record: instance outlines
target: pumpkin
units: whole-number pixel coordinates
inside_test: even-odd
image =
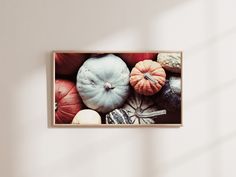
[[[123,105],[125,101],[129,94],[129,76],[130,72],[127,66],[122,59],[112,54],[111,54],[98,58],[91,58],[85,61],[83,65],[80,68],[77,75],[77,89],[83,101],[86,106],[99,112],[106,113],[119,107]]]
[[[84,125],[89,124],[101,124],[101,117],[96,111],[89,109],[84,109],[80,111],[75,115],[75,116],[72,122],[72,124],[86,124]]]
[[[82,65],[85,60],[87,56],[85,53],[55,53],[55,70],[56,74],[63,75],[71,75],[76,73],[81,65]]]
[[[159,91],[165,83],[166,74],[164,70],[159,63],[156,62],[151,60],[146,60],[138,62],[132,70],[130,76],[130,83],[133,87],[136,92],[140,94],[147,95],[153,95]]]
[[[121,109],[116,109],[106,115],[106,124],[132,124],[132,122],[130,118],[129,117],[129,116],[125,110]]]
[[[165,85],[162,89],[156,96],[155,101],[158,106],[164,109],[165,109],[170,112],[180,111],[181,107],[181,95],[179,91],[177,91],[182,89],[180,88],[177,89],[169,84],[172,83],[168,80],[167,80]]]
[[[118,120],[127,119],[125,114],[127,114],[130,120],[126,120],[125,123],[136,124],[153,124],[155,123],[154,119],[158,118],[159,114],[160,115],[166,114],[166,110],[159,110],[154,101],[151,97],[147,97],[136,93],[133,93],[127,100],[123,107],[120,109],[120,113],[122,109],[123,114],[119,114],[119,112],[116,113],[116,116],[114,116],[114,112],[112,112],[110,116],[108,113],[108,117],[112,118],[112,121],[106,121],[109,123],[116,123],[119,122],[114,120]],[[113,114],[113,119],[112,117]]]
[[[182,58],[181,52],[171,52],[167,53],[159,53],[157,57],[157,62],[159,62],[163,68],[171,72],[177,73],[181,73],[181,56]]]
[[[58,79],[58,80],[55,81],[55,123],[58,124],[67,124],[71,123],[73,119],[77,112],[83,108],[83,107],[82,101],[78,94],[76,87],[76,85],[72,82],[71,81]]]
[[[96,58],[101,57],[107,55],[107,53],[91,53],[90,55],[91,59],[92,57]]]
[[[118,54],[128,65],[133,67],[137,63],[140,61],[147,60],[147,59],[154,60],[156,59],[157,55],[157,53],[122,53]]]

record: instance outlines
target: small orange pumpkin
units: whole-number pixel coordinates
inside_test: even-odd
[[[165,71],[159,63],[151,60],[146,60],[138,62],[132,70],[130,76],[130,83],[136,92],[140,94],[148,96],[149,95],[153,95],[159,91],[165,83],[166,74]]]

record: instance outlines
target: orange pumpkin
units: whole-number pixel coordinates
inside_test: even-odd
[[[159,63],[151,60],[146,60],[138,62],[132,70],[130,76],[130,83],[136,92],[140,94],[148,96],[149,95],[153,95],[159,91],[165,83],[166,74],[165,71]]]

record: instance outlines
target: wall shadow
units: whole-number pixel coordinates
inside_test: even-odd
[[[54,93],[53,88],[54,82],[53,59],[53,53],[51,52],[47,52],[47,57],[45,57],[46,73],[46,80],[47,100],[47,127],[50,128],[52,127],[53,123],[53,111],[54,113],[53,105],[53,101]]]
[[[207,154],[209,155],[211,152],[212,151],[219,148],[220,147],[224,146],[224,144],[234,140],[236,139],[236,131],[234,131],[214,140],[211,142],[195,148],[187,152],[172,160],[168,162],[162,162],[156,166],[158,166],[158,171],[156,170],[152,171],[153,174],[159,173],[157,174],[163,175],[171,170],[172,170],[179,167],[191,162],[191,161],[195,160],[195,159]],[[214,166],[215,162],[217,165],[218,161],[214,161],[209,164]]]

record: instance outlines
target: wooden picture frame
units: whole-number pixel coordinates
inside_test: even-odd
[[[51,127],[69,127],[73,128],[92,127],[174,127],[180,127],[183,125],[182,118],[182,85],[183,55],[182,51],[91,51],[52,51],[53,67],[52,69],[53,73],[52,96],[53,103]],[[124,72],[125,83],[129,90],[127,95],[119,106],[110,108],[107,106],[100,106],[95,105],[100,103],[103,97],[98,97],[97,102],[94,96],[90,97],[86,90],[86,84],[89,85],[88,89],[93,89],[90,83],[84,82],[83,77],[89,80],[90,74],[86,75],[84,71],[91,72],[96,72],[96,77],[100,70],[93,69],[96,68],[102,67],[102,61],[112,63],[111,61],[114,61],[114,75],[119,77],[118,72],[119,67],[117,67],[119,64],[121,69],[126,67],[121,63],[125,63],[130,73]],[[162,81],[163,77],[159,76],[157,78],[157,83],[163,87],[159,90],[155,87],[145,90],[146,85],[136,89],[131,84],[131,77],[132,69],[135,68],[137,63],[145,64],[150,65],[153,67],[157,65],[155,72],[162,72],[162,68],[165,73],[165,81],[163,85]],[[150,122],[140,122],[141,118],[135,119],[131,121],[131,111],[126,107],[124,105],[135,97],[137,100],[137,96],[141,100],[154,101],[153,112],[155,113],[165,108],[167,114],[149,118],[144,116],[151,115],[149,110],[147,115],[136,114],[137,109],[134,117],[140,116],[144,120],[150,119]],[[70,90],[71,84],[74,84],[73,93],[65,95],[69,98],[65,101],[65,96],[64,94],[63,111],[62,107],[58,107],[58,101],[56,95],[64,91],[58,90],[57,84],[61,89],[63,84],[68,84],[64,88]],[[170,86],[170,78],[174,78],[178,86]],[[95,84],[96,89],[93,91],[99,93],[98,88],[101,88],[101,84],[96,81]],[[148,80],[143,83],[150,81],[147,86],[155,84],[155,80]],[[77,98],[74,100],[75,91],[76,89],[79,99],[79,105]],[[88,112],[84,111],[80,114],[75,113],[85,109],[91,109]],[[107,70],[108,75],[112,70],[104,66],[103,70]],[[155,101],[160,97],[164,104]],[[72,108],[69,105],[68,101],[73,100]],[[174,59],[169,63],[164,60],[170,60],[171,56]],[[88,71],[82,68],[92,67],[92,69]],[[100,115],[101,123],[99,121],[99,116],[94,112],[96,112]],[[60,117],[58,117],[58,109],[60,109]],[[109,90],[107,93],[111,93],[111,97],[113,92]],[[120,118],[121,112],[125,115]],[[129,83],[127,83],[127,77],[129,77]],[[80,82],[82,83],[80,88],[78,88]],[[114,109],[122,109],[120,112]],[[90,99],[95,100],[95,101],[86,101]],[[152,95],[142,95],[144,94],[154,94]],[[169,107],[164,107],[167,105],[172,105]],[[81,76],[78,74],[80,69]],[[170,101],[164,102],[167,100],[171,100],[171,104]],[[89,58],[89,62],[85,63]],[[173,91],[173,99],[171,96]],[[110,113],[114,110],[114,114]],[[174,65],[171,67],[171,62]],[[178,65],[175,64],[177,60]],[[72,118],[73,115],[77,117]],[[76,79],[77,76],[80,80]],[[159,64],[161,67],[159,70]]]

